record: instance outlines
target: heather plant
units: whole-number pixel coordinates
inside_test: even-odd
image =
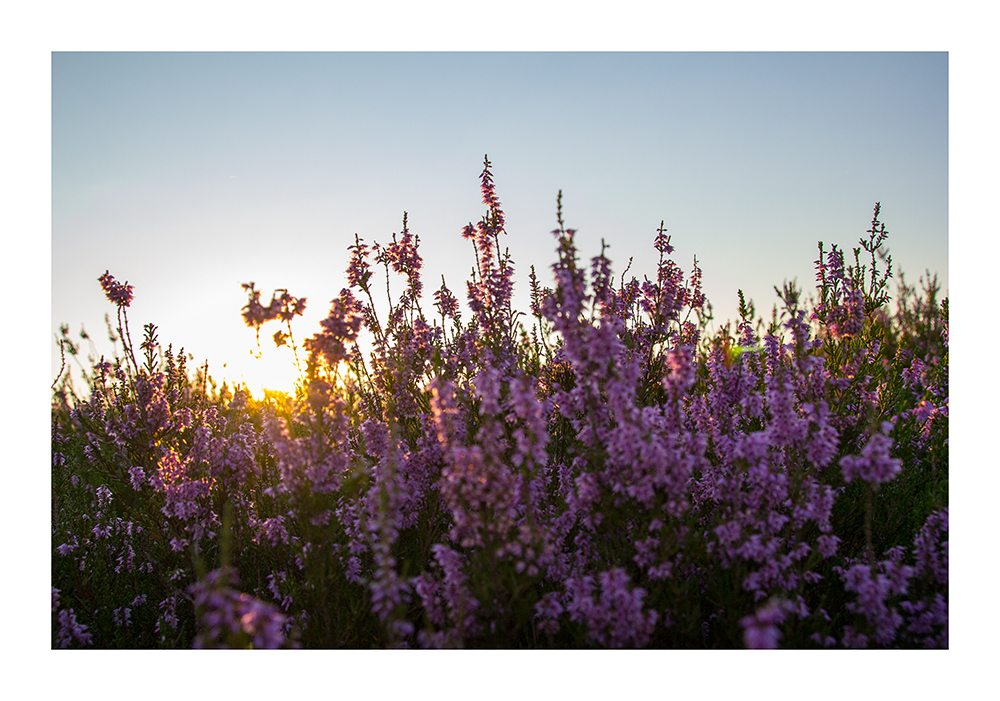
[[[194,630],[190,598],[185,592],[205,569],[217,568],[222,517],[228,508],[233,514],[228,527],[234,540],[249,540],[252,525],[271,515],[260,501],[261,492],[271,481],[270,447],[263,441],[261,427],[250,420],[247,393],[209,392],[207,367],[192,381],[187,374],[183,351],[177,360],[170,347],[161,351],[154,324],[145,326],[140,359],[136,359],[127,325],[127,308],[132,299],[131,286],[119,284],[107,273],[100,279],[110,301],[118,306],[118,335],[126,350],[114,363],[101,359],[86,378],[90,391],[88,397],[69,400],[65,381],[58,392],[53,415],[53,578],[63,584],[62,596],[86,607],[90,629],[102,645],[188,646]]]
[[[118,316],[109,336],[123,347],[111,361],[93,358],[80,394],[65,374],[54,383],[52,430],[53,646],[148,647],[947,647],[948,367],[947,304],[929,273],[920,291],[900,281],[895,311],[889,309],[892,265],[879,203],[850,264],[839,247],[820,244],[814,297],[786,281],[768,324],[739,291],[739,321],[714,331],[697,258],[685,273],[662,222],[652,238],[658,264],[653,280],[615,275],[606,245],[585,263],[557,196],[551,286],[531,267],[529,314],[513,309],[514,265],[489,159],[479,177],[485,216],[460,230],[475,250],[463,305],[445,281],[425,299],[419,239],[404,212],[401,229],[385,245],[355,237],[343,288],[315,334],[297,343],[290,324],[307,303],[281,288],[266,306],[251,282],[243,319],[257,333],[272,321],[282,325],[272,341],[292,347],[301,373],[294,393],[255,399],[242,388],[216,390],[206,365],[189,374],[184,353],[161,347],[152,323],[133,349],[127,320],[134,289],[105,273],[99,280]],[[79,348],[63,329],[59,350],[79,361]]]

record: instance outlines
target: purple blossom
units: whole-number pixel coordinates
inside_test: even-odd
[[[534,606],[535,616],[539,621],[538,627],[541,632],[551,635],[557,634],[560,628],[558,620],[564,610],[558,592],[550,592],[542,597]]]
[[[418,252],[419,242],[419,237],[414,236],[407,228],[406,214],[404,211],[403,228],[398,240],[394,234],[392,243],[379,250],[378,262],[390,264],[394,272],[405,274],[407,278],[410,297],[414,302],[418,301],[422,292],[422,285],[420,274],[422,267],[422,258]]]
[[[461,318],[457,299],[446,285],[443,274],[441,288],[434,293],[435,304],[438,308],[441,315],[445,318],[451,318],[457,321]]]
[[[284,525],[285,517],[280,515],[276,517],[266,519],[258,525],[260,529],[259,533],[271,543],[272,547],[277,547],[278,543],[289,544],[289,535]]]
[[[870,483],[878,484],[890,481],[903,469],[900,459],[890,457],[890,450],[895,442],[888,435],[894,426],[889,422],[883,422],[880,433],[872,434],[859,456],[844,456],[840,461],[845,481],[850,482],[856,477]]]
[[[58,612],[59,629],[56,636],[56,644],[61,648],[67,648],[74,641],[81,645],[92,645],[92,637],[91,633],[87,632],[88,626],[82,624],[77,621],[76,616],[73,609],[63,609]]]
[[[275,607],[231,588],[236,582],[235,571],[220,569],[211,572],[188,588],[198,615],[199,632],[194,642],[194,648],[217,647],[228,648],[244,641],[256,649],[271,649],[283,647],[286,641],[284,630],[286,619]]]
[[[671,237],[667,235],[662,220],[660,226],[657,231],[657,235],[654,241],[654,248],[662,254],[668,254],[672,253],[674,249],[670,242]]]
[[[347,272],[348,282],[350,286],[364,290],[368,290],[368,283],[372,276],[367,259],[369,256],[369,247],[355,234],[355,245],[348,247],[352,254]]]
[[[125,284],[118,283],[111,274],[107,271],[98,278],[108,300],[120,308],[129,306],[133,298],[133,287],[126,282]]]
[[[740,624],[744,631],[744,643],[748,649],[777,649],[782,635],[778,627],[784,622],[787,612],[791,609],[790,601],[779,599],[772,599],[764,606],[760,608],[752,615],[741,619]]]
[[[899,606],[904,614],[905,636],[925,648],[947,648],[949,624],[948,605],[946,595],[948,582],[948,508],[930,515],[921,530],[914,539],[913,551],[915,564],[912,570],[914,587],[919,589],[921,584],[932,587],[929,593],[900,602]]]
[[[321,356],[330,367],[335,367],[338,362],[349,357],[347,344],[353,344],[357,339],[363,319],[361,306],[350,291],[346,288],[341,291],[340,297],[332,301],[329,315],[319,323],[323,330],[304,342],[304,347],[310,352],[310,356],[314,360]]]
[[[658,613],[652,610],[643,611],[643,601],[647,593],[641,588],[629,589],[629,578],[623,569],[616,568],[599,574],[600,594],[596,599],[593,578],[589,576],[567,579],[566,586],[569,603],[566,607],[572,621],[585,623],[590,637],[600,645],[616,648],[632,645],[642,647],[647,644],[658,619]]]
[[[177,600],[175,596],[170,596],[159,602],[158,609],[162,612],[158,618],[154,631],[161,635],[161,640],[165,640],[166,628],[169,627],[176,630],[179,624],[179,620],[176,614],[176,608]]]
[[[392,643],[399,644],[414,631],[413,625],[402,616],[402,611],[409,600],[411,591],[410,584],[396,572],[397,562],[391,551],[398,536],[402,520],[401,503],[405,490],[401,451],[394,445],[390,446],[385,426],[368,421],[364,430],[374,445],[382,447],[382,459],[378,466],[375,482],[369,491],[365,501],[368,508],[367,528],[374,560],[375,571],[370,583],[372,611],[378,616]]]
[[[947,508],[941,511],[936,511],[929,516],[924,526],[914,539],[914,551],[915,563],[914,568],[917,573],[926,573],[936,583],[942,585],[948,585],[948,541],[943,538],[947,537],[949,521],[949,513]]]
[[[451,627],[428,636],[424,634],[419,637],[423,647],[462,647],[466,638],[476,635],[481,628],[475,615],[480,605],[466,585],[466,577],[463,571],[463,557],[444,544],[436,544],[431,548],[437,570],[443,575],[439,580],[431,579],[427,576],[421,578],[419,585],[422,599],[430,604],[428,611],[435,625],[443,626],[450,623]]]
[[[247,326],[254,328],[258,328],[266,322],[276,317],[272,312],[272,305],[264,306],[260,303],[260,297],[261,291],[255,289],[255,283],[251,282],[242,284],[243,289],[248,292],[248,301],[242,310],[242,315]]]
[[[835,554],[840,541],[839,537],[828,535],[823,535],[818,538],[818,549],[821,555],[825,558],[831,557]]]
[[[134,466],[129,469],[130,483],[135,490],[140,490],[145,480],[145,470],[140,466]]]
[[[888,558],[882,561],[874,568],[861,563],[855,564],[846,569],[839,567],[834,568],[844,581],[845,589],[858,595],[856,601],[847,604],[848,611],[864,616],[867,624],[873,631],[871,636],[859,634],[852,626],[845,627],[843,642],[846,647],[865,647],[870,639],[883,646],[891,644],[895,639],[897,631],[903,623],[903,618],[896,608],[887,603],[890,597],[905,595],[914,572],[913,568],[902,564],[903,547],[895,547],[887,553]]]
[[[123,627],[121,626],[127,627],[131,625],[130,614],[131,616],[131,609],[127,607],[121,607],[113,611],[113,619],[116,626]]]

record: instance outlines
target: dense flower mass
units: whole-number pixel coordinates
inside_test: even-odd
[[[948,647],[948,306],[929,275],[921,294],[901,282],[895,313],[888,304],[891,267],[879,205],[851,265],[837,246],[820,251],[813,297],[786,282],[769,322],[739,292],[740,321],[714,329],[696,258],[689,273],[670,257],[674,249],[663,223],[651,235],[657,273],[643,280],[616,275],[605,244],[587,261],[563,218],[560,192],[549,287],[531,267],[529,315],[513,309],[514,262],[501,243],[506,223],[488,158],[478,179],[486,214],[460,231],[474,249],[463,301],[442,281],[425,310],[420,243],[406,216],[390,242],[350,245],[347,281],[314,334],[302,341],[302,373],[295,392],[254,398],[243,388],[217,387],[204,367],[189,371],[184,350],[163,349],[149,323],[136,358],[126,325],[133,291],[106,272],[98,280],[118,314],[122,357],[94,360],[79,394],[67,373],[52,387],[52,647],[557,647]],[[307,302],[279,288],[266,304],[252,282],[241,316],[256,332],[275,321],[274,343],[299,350],[291,328]],[[77,354],[64,327],[61,349]]]

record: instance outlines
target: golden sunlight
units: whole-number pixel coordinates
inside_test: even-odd
[[[222,373],[230,385],[245,385],[255,399],[263,399],[265,389],[292,394],[300,373],[296,366],[294,354],[290,348],[286,347],[275,348],[269,339],[262,339],[259,355],[256,348],[242,357],[227,364]]]

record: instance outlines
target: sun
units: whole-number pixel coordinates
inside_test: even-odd
[[[258,356],[257,350],[227,364],[222,373],[230,384],[244,385],[255,399],[263,399],[265,390],[277,391],[293,394],[296,382],[300,375],[293,352],[288,348],[265,347],[263,342]]]

